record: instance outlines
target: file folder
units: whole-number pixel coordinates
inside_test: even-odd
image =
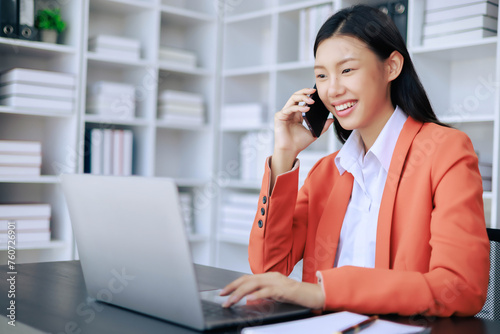
[[[35,27],[35,5],[34,0],[19,0],[19,38],[25,40],[36,40],[38,31]]]
[[[18,36],[18,28],[19,6],[18,0],[0,0],[0,37],[17,38]]]

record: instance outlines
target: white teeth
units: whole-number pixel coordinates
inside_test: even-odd
[[[335,106],[336,110],[338,111],[342,111],[355,105],[357,103],[355,102],[349,102],[342,105],[339,105]]]

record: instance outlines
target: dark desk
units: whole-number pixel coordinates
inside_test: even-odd
[[[80,265],[78,261],[68,261],[17,265],[16,286],[16,328],[7,325],[6,318],[9,300],[8,296],[9,284],[7,280],[7,266],[0,266],[0,313],[2,317],[0,324],[0,332],[4,333],[90,333],[94,334],[105,333],[157,333],[184,334],[196,332],[167,322],[106,304],[96,302],[88,299]],[[428,325],[432,327],[432,333],[442,334],[449,333],[500,333],[500,323],[471,318],[446,318],[438,319],[418,318],[388,317],[388,319],[406,323]],[[196,269],[202,284],[208,286],[221,287],[241,275],[240,273],[198,265]],[[218,331],[214,333],[238,333],[238,329]],[[23,324],[36,329],[32,331]]]

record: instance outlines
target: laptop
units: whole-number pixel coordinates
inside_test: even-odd
[[[91,297],[101,301],[199,330],[207,330],[229,326],[242,326],[259,324],[273,320],[292,318],[309,314],[312,310],[300,306],[266,300],[253,304],[241,303],[228,309],[222,308],[217,291],[201,291],[197,278],[183,221],[177,187],[174,180],[168,178],[104,176],[85,174],[65,174],[61,176],[63,192],[67,203],[87,291]]]

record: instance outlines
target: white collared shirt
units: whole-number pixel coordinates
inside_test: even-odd
[[[349,137],[335,159],[335,163],[341,175],[347,171],[353,175],[354,181],[352,193],[343,222],[334,267],[340,267],[346,265],[374,268],[375,264],[376,236],[379,211],[382,197],[393,152],[400,133],[408,116],[397,106],[395,111],[383,128],[372,147],[364,155],[364,146],[358,130],[354,130]]]

